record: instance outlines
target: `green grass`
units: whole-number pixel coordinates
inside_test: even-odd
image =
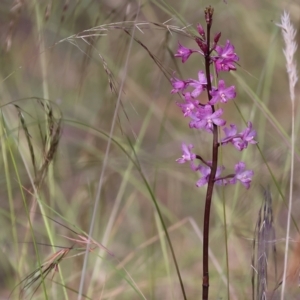
[[[181,154],[181,141],[192,142],[205,158],[210,156],[210,135],[191,130],[175,103],[180,100],[178,95],[170,95],[171,86],[169,80],[174,70],[179,78],[195,77],[203,64],[199,57],[193,55],[184,65],[174,57],[178,40],[186,46],[195,47],[191,38],[199,21],[203,24],[203,9],[210,4],[215,8],[213,33],[222,32],[221,44],[230,38],[240,58],[238,72],[222,75],[226,82],[237,86],[237,99],[226,106],[225,118],[241,127],[250,119],[258,133],[259,148],[252,146],[240,154],[227,145],[222,152],[222,162],[228,169],[241,159],[256,172],[251,188],[248,192],[241,186],[217,187],[213,196],[210,238],[210,299],[227,299],[229,290],[230,299],[251,299],[252,253],[254,232],[259,212],[264,199],[261,186],[269,187],[272,192],[274,225],[276,232],[278,279],[270,271],[268,282],[270,292],[278,283],[283,270],[291,155],[291,108],[281,33],[276,25],[284,9],[290,12],[295,28],[299,27],[300,3],[281,1],[213,1],[144,1],[140,3],[129,1],[27,1],[13,8],[8,0],[0,4],[2,27],[2,48],[0,76],[1,113],[0,120],[1,154],[0,243],[0,298],[55,299],[184,299],[165,229],[167,229],[184,286],[187,299],[200,299],[202,287],[202,236],[205,188],[195,188],[196,176],[187,165],[178,165],[175,161]],[[300,152],[296,139],[290,257],[289,264],[296,264],[299,233],[298,185]],[[297,299],[298,281],[287,280],[286,299]],[[299,130],[299,97],[296,92],[296,137]],[[299,50],[295,61],[300,61]],[[275,267],[270,259],[270,270]]]

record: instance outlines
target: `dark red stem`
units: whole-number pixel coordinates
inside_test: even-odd
[[[209,177],[205,203],[204,221],[203,236],[203,280],[202,284],[203,288],[202,293],[202,299],[207,300],[209,291],[209,256],[208,252],[209,248],[209,234],[210,214],[211,204],[216,173],[217,169],[218,157],[218,130],[217,126],[213,123],[213,133],[212,156],[212,161],[211,172]],[[210,54],[210,31],[212,23],[213,9],[209,6],[205,11],[205,16],[207,24],[207,38],[206,42],[207,46],[207,50],[205,54],[205,68],[207,80],[207,88],[208,98],[210,101],[211,97],[210,92],[212,88],[210,73],[210,61],[211,63]],[[214,105],[212,106],[213,113],[215,111]]]

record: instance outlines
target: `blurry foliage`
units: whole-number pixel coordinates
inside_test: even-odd
[[[280,33],[275,24],[284,8],[289,11],[294,24],[300,29],[300,4],[296,1],[266,0],[244,1],[228,0],[226,5],[223,1],[142,1],[139,9],[136,1],[94,1],[90,0],[74,1],[34,1],[17,0],[0,2],[0,28],[1,46],[0,69],[2,121],[1,144],[3,153],[0,159],[1,168],[8,166],[9,172],[1,172],[0,226],[6,230],[1,230],[0,281],[0,297],[6,297],[14,286],[39,265],[32,245],[23,257],[24,242],[32,242],[27,230],[27,216],[23,206],[22,191],[30,208],[33,201],[33,187],[28,174],[33,171],[28,140],[29,136],[38,162],[45,163],[45,140],[49,124],[42,107],[26,97],[39,97],[52,105],[61,117],[60,141],[54,157],[51,171],[39,191],[47,215],[88,232],[97,187],[107,143],[105,135],[109,133],[122,79],[126,56],[131,37],[117,24],[106,31],[95,31],[96,35],[83,37],[86,30],[100,25],[131,21],[148,22],[187,26],[187,32],[194,34],[193,28],[199,22],[203,23],[203,9],[209,4],[215,8],[213,33],[222,32],[222,44],[228,38],[235,46],[240,59],[237,75],[252,89],[280,123],[286,132],[290,132],[290,110],[288,102],[288,87]],[[193,141],[198,149],[209,158],[210,150],[206,146],[209,137],[190,130],[174,101],[180,101],[179,96],[170,94],[171,84],[153,59],[157,59],[170,77],[174,70],[179,77],[195,77],[202,66],[199,57],[193,56],[184,67],[173,57],[178,41],[196,47],[190,37],[153,26],[139,30],[135,27],[134,37],[147,47],[152,56],[137,42],[133,41],[128,67],[113,137],[130,153],[127,137],[133,144],[140,143],[136,156],[162,208],[167,226],[175,226],[171,236],[189,299],[197,299],[200,292],[202,242],[197,230],[202,228],[204,189],[195,188],[196,177],[187,166],[177,165],[174,160],[180,156],[180,143]],[[93,238],[101,243],[117,196],[122,198],[106,246],[118,259],[105,258],[97,274],[97,283],[90,291],[87,284],[92,276],[94,262],[89,264],[85,287],[92,299],[99,299],[103,289],[103,299],[141,299],[138,293],[125,281],[119,263],[128,256],[132,255],[125,268],[148,299],[181,299],[173,264],[163,259],[163,243],[159,240],[152,203],[138,171],[134,168],[127,173],[129,159],[114,142],[109,155]],[[269,185],[273,194],[273,213],[277,239],[284,237],[286,208],[258,151],[253,147],[243,156],[239,153],[233,155],[231,149],[224,148],[223,159],[228,167],[242,158],[255,170],[254,185],[248,193],[242,188],[229,187],[216,192],[212,209],[211,238],[211,249],[216,259],[212,262],[211,299],[225,296],[226,288],[218,267],[225,273],[223,214],[222,197],[225,197],[229,239],[230,284],[232,299],[251,299],[251,240],[262,198],[259,184]],[[237,86],[237,104],[244,117],[254,123],[262,150],[285,195],[288,184],[288,147],[274,126],[267,120],[263,111],[241,86]],[[79,256],[59,267],[65,279],[65,285],[77,291],[83,259]],[[32,223],[37,242],[50,244],[43,219],[37,211]],[[66,228],[50,221],[50,228],[57,245],[72,246],[62,235],[68,235]],[[229,103],[226,117],[243,126],[243,122],[233,103]],[[28,132],[27,136],[16,110],[9,104],[14,101],[22,110]],[[62,297],[61,285],[46,280],[46,287]],[[38,245],[41,261],[51,253],[51,247]],[[228,85],[236,82],[236,78],[225,74]],[[34,297],[44,299],[41,286]],[[299,183],[295,182],[295,201],[299,194]],[[298,204],[293,211],[296,220],[300,213]],[[78,298],[76,292],[68,291],[70,299]],[[297,161],[295,178],[299,177],[299,155]],[[14,162],[21,178],[21,185],[17,179]],[[125,187],[119,196],[120,186],[125,180]],[[66,39],[78,33],[82,38]],[[282,253],[279,243],[279,267]],[[53,280],[62,282],[56,273]],[[13,199],[14,209],[9,204],[9,199]],[[293,227],[293,239],[298,237]],[[128,29],[133,35],[133,25]],[[18,290],[12,297],[18,298]],[[300,45],[299,29],[297,39]],[[170,276],[166,266],[170,266]],[[15,221],[15,237],[13,227]]]

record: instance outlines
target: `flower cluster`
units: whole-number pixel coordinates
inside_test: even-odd
[[[236,97],[236,93],[235,86],[226,86],[225,80],[219,79],[216,87],[211,86],[212,79],[211,75],[207,75],[201,69],[198,73],[198,79],[192,79],[182,80],[174,76],[171,80],[173,89],[170,93],[180,93],[184,99],[184,103],[176,103],[181,109],[184,117],[190,118],[189,127],[204,130],[213,134],[215,126],[221,127],[226,125],[226,121],[222,118],[223,108],[216,109],[215,104],[225,104]],[[197,29],[200,36],[195,39],[200,49],[198,50],[187,48],[183,46],[179,43],[177,52],[174,56],[182,59],[182,63],[186,62],[193,53],[197,53],[209,59],[209,65],[213,65],[216,72],[217,80],[220,72],[227,72],[232,70],[236,70],[236,64],[239,59],[233,46],[228,39],[224,47],[218,45],[221,33],[215,34],[213,46],[207,45],[205,32],[202,26],[198,24]],[[218,142],[218,147],[231,143],[239,151],[246,149],[249,144],[255,144],[256,131],[252,129],[252,123],[248,122],[246,128],[238,133],[236,125],[232,124],[223,128],[225,137]],[[202,173],[196,184],[199,187],[208,183],[212,167],[212,161],[206,161],[200,156],[192,152],[193,145],[187,145],[183,143],[182,148],[183,156],[176,161],[181,164],[190,161],[192,170]],[[223,176],[221,174],[225,167],[221,166],[217,167],[214,182],[220,185],[234,184],[239,180],[248,190],[253,176],[253,170],[247,170],[244,162],[238,162],[235,166],[235,170],[234,174]],[[205,90],[208,95],[208,99],[206,103],[201,103],[199,97]],[[201,161],[199,165],[194,164],[197,159]]]

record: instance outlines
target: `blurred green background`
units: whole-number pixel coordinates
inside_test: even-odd
[[[174,160],[181,156],[181,142],[194,143],[196,152],[209,159],[211,135],[189,129],[188,123],[175,103],[180,100],[179,96],[170,94],[171,86],[169,79],[174,71],[179,78],[197,78],[198,71],[203,68],[203,61],[195,54],[184,64],[173,56],[177,49],[177,42],[195,49],[198,45],[184,32],[194,34],[197,23],[204,24],[203,9],[210,4],[215,10],[212,33],[222,32],[221,43],[232,42],[240,59],[237,73],[220,74],[228,85],[236,85],[237,99],[224,107],[227,121],[243,128],[246,121],[251,120],[257,132],[261,153],[254,145],[241,153],[228,146],[222,151],[222,163],[229,171],[241,159],[256,173],[249,191],[238,185],[215,189],[212,207],[210,242],[211,299],[227,299],[225,230],[228,236],[229,283],[231,299],[251,299],[251,263],[253,233],[263,199],[262,186],[272,191],[277,253],[278,277],[282,273],[287,210],[284,200],[288,194],[289,181],[291,109],[281,33],[277,25],[284,10],[288,11],[296,30],[300,28],[300,5],[298,1],[269,0],[235,1],[139,1],[78,1],[19,1],[0,2],[1,66],[1,158],[0,242],[0,299],[30,297],[34,299],[50,299],[77,299],[80,282],[86,299],[144,299],[171,299],[183,299],[172,259],[149,190],[153,193],[160,206],[175,251],[188,299],[200,299],[202,280],[202,234],[205,188],[196,188],[197,177],[187,165],[178,165]],[[76,245],[58,267],[53,269],[37,290],[39,280],[31,285],[27,276],[56,251],[75,244],[70,238],[79,239],[76,233],[89,232],[94,210],[95,221],[91,237],[109,249],[113,256],[95,246],[83,271],[85,244]],[[49,159],[45,154],[50,141],[46,139],[52,119],[61,130],[59,142],[43,180],[34,188],[35,177],[32,162],[32,152],[38,169]],[[295,279],[299,274],[300,267],[299,232],[292,224],[290,265],[296,266]],[[297,138],[295,171],[293,216],[296,224],[299,219],[299,142]],[[297,280],[288,280],[289,299],[297,299]],[[278,282],[273,273],[268,274],[270,291]],[[107,155],[108,136],[114,138]],[[167,24],[184,28],[178,33]],[[299,129],[300,121],[296,117],[296,133]],[[299,87],[295,95],[299,102]],[[299,50],[295,61],[300,62]],[[300,115],[297,101],[296,116]],[[270,269],[275,268],[270,258]],[[299,32],[295,39],[300,42]],[[94,204],[99,197],[99,206]],[[115,125],[111,131],[115,114]],[[30,151],[28,136],[32,146]]]

